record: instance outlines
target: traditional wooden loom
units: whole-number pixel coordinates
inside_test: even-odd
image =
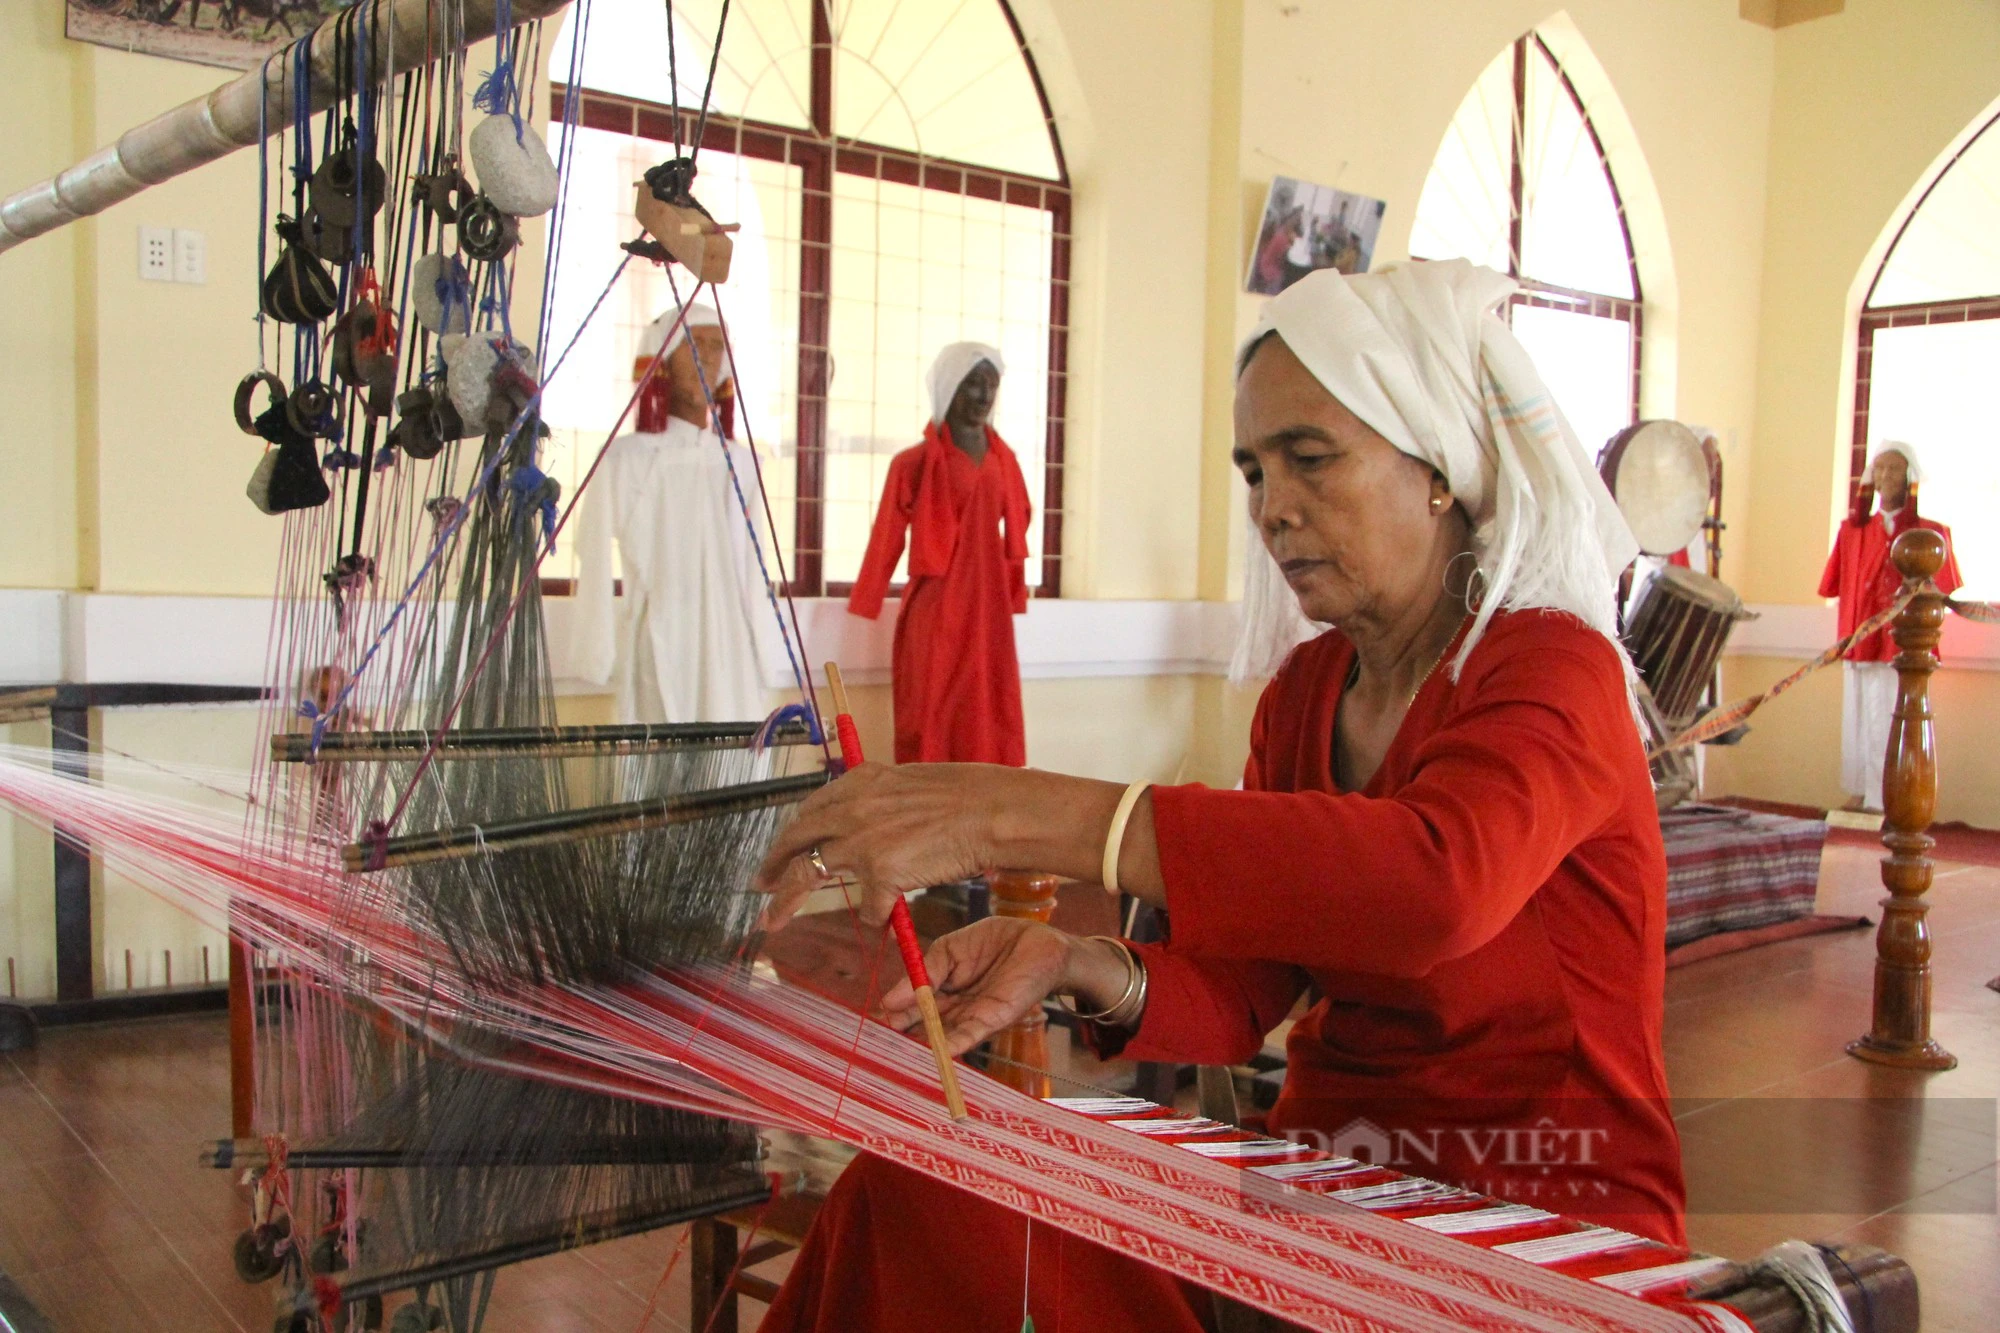
[[[437,1299],[410,1327],[477,1328],[496,1267],[542,1253],[797,1194],[797,1180],[773,1177],[751,1123],[844,1142],[967,1187],[1080,1236],[1143,1245],[1154,1261],[1239,1303],[1325,1328],[1732,1328],[1716,1301],[1766,1333],[1804,1327],[1801,1309],[1774,1277],[1234,1131],[1226,1114],[1190,1120],[1143,1101],[1051,1101],[1041,1019],[1004,1036],[996,1079],[967,1074],[965,1116],[947,1115],[922,1049],[813,996],[759,981],[744,964],[756,907],[739,889],[785,808],[828,777],[797,758],[824,744],[810,690],[798,715],[715,727],[574,728],[555,723],[535,575],[558,499],[534,465],[539,382],[561,365],[492,330],[475,412],[445,423],[430,337],[468,331],[479,292],[505,307],[507,214],[460,176],[451,120],[396,119],[385,182],[371,185],[370,117],[414,105],[426,70],[458,104],[451,74],[467,43],[497,30],[520,58],[519,24],[563,7],[534,0],[368,0],[257,72],[135,130],[76,168],[0,204],[0,250],[290,126],[308,165],[310,114],[343,103],[360,117],[356,141],[326,133],[323,167],[355,216],[386,207],[389,237],[377,275],[371,235],[338,262],[340,220],[315,201],[262,295],[267,314],[301,329],[291,395],[260,360],[238,414],[281,451],[324,435],[336,414],[364,436],[325,497],[290,516],[279,598],[312,609],[278,631],[263,822],[246,837],[173,806],[0,768],[0,795],[27,813],[86,832],[139,878],[233,927],[238,1072],[234,1133],[208,1150],[210,1164],[247,1171],[254,1207],[237,1255],[246,1277],[287,1276],[280,1328],[379,1324],[382,1294],[412,1287]],[[1914,595],[1897,626],[1903,689],[1889,768],[1889,847],[1874,1030],[1851,1048],[1858,1056],[1926,1068],[1949,1059],[1928,1036],[1929,945],[1923,922],[1935,773],[1925,686],[1943,603],[1927,582],[1939,555],[1917,532],[1897,544]],[[727,273],[727,234],[692,203],[692,166],[649,180],[658,247],[705,282]],[[1858,1249],[1838,1256],[1839,1297],[1881,1331],[1915,1327],[1915,1287],[1900,1260]],[[446,211],[474,221],[428,270],[443,309],[425,318],[407,300],[417,245],[445,235]],[[1035,915],[1053,903],[1047,877],[998,876],[998,910]],[[717,1280],[733,1231],[702,1228],[696,1277],[711,1297],[755,1279]],[[319,323],[336,315],[337,380],[320,381]],[[295,256],[302,247],[356,279],[343,290]],[[519,91],[499,88],[493,119],[520,115]]]

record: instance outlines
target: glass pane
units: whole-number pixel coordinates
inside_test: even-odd
[[[657,0],[590,0],[589,30],[579,71],[574,63],[574,31],[580,9],[573,8],[563,21],[553,49],[549,72],[556,82],[580,86],[666,105],[677,102],[690,110],[701,106],[722,0],[678,0],[670,7]],[[800,128],[809,128],[811,43],[810,0],[731,0],[710,106],[713,113]],[[668,9],[675,20],[673,62],[678,81],[669,78]]]
[[[977,340],[998,346],[1007,365],[992,424],[1018,457],[1036,515],[1028,533],[1027,582],[1039,584],[1047,411],[1052,219],[1046,211],[838,173],[835,177],[830,316],[831,374],[825,496],[825,579],[847,582],[857,575],[890,458],[918,442],[931,413],[924,378],[938,349],[950,341]]]
[[[1524,142],[1524,209],[1522,275],[1566,288],[1629,298],[1634,296],[1628,249],[1616,201],[1603,161],[1576,105],[1538,43],[1530,41],[1527,71]]]
[[[1464,258],[1502,272],[1509,271],[1509,247],[1513,51],[1510,45],[1484,70],[1457,110],[1427,176],[1415,217],[1410,244],[1411,255],[1427,259]]]
[[[1893,248],[1869,301],[1870,307],[1933,302],[2000,295],[2000,133],[1989,124],[1933,187]]]
[[[764,473],[782,548],[789,548],[794,514],[799,273],[802,172],[795,166],[711,150],[700,156],[701,198],[718,218],[738,222],[730,280],[712,297],[728,326],[739,386],[738,433],[754,438],[766,463]],[[545,390],[543,412],[553,434],[546,469],[571,495],[631,396],[634,358],[643,329],[674,300],[666,272],[654,264],[634,259]],[[618,244],[639,234],[632,212],[635,179],[660,156],[658,143],[586,128],[576,131],[561,261],[553,283],[551,360],[578,331],[622,257]],[[574,542],[563,542],[543,568],[548,577],[574,577]],[[690,289],[685,269],[673,271],[683,295]]]
[[[1050,133],[1026,59],[997,0],[966,0],[953,4],[915,5],[893,0],[827,0],[837,47],[834,84],[834,130],[839,136],[1048,179],[1059,177]]]
[[[1870,440],[1907,440],[1919,450],[1924,470],[1919,511],[1950,526],[1962,575],[1973,597],[1990,598],[2000,594],[2000,527],[1991,518],[2000,508],[2000,380],[1993,373],[2000,360],[2000,319],[1878,330],[1874,336],[1868,408]]]
[[[1559,407],[1592,458],[1620,429],[1633,423],[1631,325],[1623,320],[1517,303],[1510,307],[1513,329],[1530,354]]]

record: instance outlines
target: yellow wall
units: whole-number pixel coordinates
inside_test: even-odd
[[[70,587],[77,583],[76,443],[78,439],[77,316],[87,296],[78,290],[77,250],[89,240],[86,229],[73,227],[48,237],[42,253],[0,261],[0,307],[10,314],[0,325],[0,400],[6,403],[11,424],[3,448],[5,485],[0,485],[0,585]],[[80,155],[71,114],[73,88],[83,63],[61,39],[62,11],[58,5],[0,5],[0,115],[12,129],[0,138],[0,190],[7,193],[64,166]]]
[[[1939,155],[2000,92],[2000,7],[1978,0],[1850,0],[1841,13],[1778,31],[1756,399],[1756,441],[1749,468],[1734,471],[1730,485],[1749,491],[1749,520],[1731,531],[1725,572],[1751,601],[1811,604],[1846,485],[1853,407],[1853,350],[1856,312],[1883,249]],[[1712,752],[1709,788],[1814,804],[1838,802],[1838,679],[1831,671],[1812,697],[1789,696],[1765,710],[1740,748]],[[2000,706],[2000,673],[1948,669],[1934,679],[1941,745],[1940,816],[2000,827],[2000,777],[1977,736]],[[1791,665],[1746,659],[1729,665],[1726,692],[1735,697]]]
[[[1234,166],[1214,165],[1209,290],[1203,594],[1236,586],[1241,561],[1241,495],[1224,460],[1233,343],[1254,323],[1259,299],[1240,293],[1244,260],[1270,178],[1280,173],[1382,198],[1388,202],[1375,263],[1406,257],[1416,201],[1451,117],[1479,72],[1520,33],[1540,25],[1588,98],[1626,197],[1647,291],[1645,410],[1716,428],[1733,475],[1747,458],[1755,411],[1755,363],[1774,34],[1739,18],[1734,0],[1694,0],[1669,6],[1581,0],[1558,12],[1541,0],[1490,0],[1477,6],[1442,0],[1357,0],[1326,7],[1223,0],[1217,5],[1217,87],[1228,78],[1241,84]],[[1743,528],[1748,493],[1731,494],[1728,518]],[[1229,13],[1240,13],[1240,30],[1224,31]]]

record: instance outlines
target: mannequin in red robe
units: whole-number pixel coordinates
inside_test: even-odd
[[[876,619],[908,538],[909,567],[894,636],[893,689],[896,762],[982,762],[1021,766],[1026,763],[1018,662],[1011,617],[1028,609],[1024,570],[1030,502],[1016,457],[988,422],[1003,370],[999,351],[980,343],[956,343],[943,349],[929,374],[934,416],[921,443],[894,456],[866,552],[849,601],[850,614]]]
[[[1947,595],[1962,585],[1947,526],[1918,516],[1916,498],[1920,475],[1913,446],[1890,440],[1875,448],[1865,484],[1858,489],[1853,512],[1840,528],[1819,587],[1819,596],[1838,598],[1838,633],[1843,638],[1894,603],[1903,582],[1889,555],[1895,537],[1915,526],[1938,532],[1945,539],[1946,557],[1933,581]],[[1891,663],[1898,651],[1887,628],[1864,637],[1850,648],[1843,663],[1845,688],[1841,783],[1850,796],[1848,809],[1882,810],[1883,769],[1898,683]]]
[[[1411,1160],[1402,1169],[1677,1244],[1683,1240],[1681,1163],[1662,1062],[1665,866],[1652,788],[1617,655],[1604,638],[1562,613],[1531,611],[1498,615],[1454,682],[1442,669],[1423,682],[1375,775],[1357,792],[1341,792],[1333,778],[1335,720],[1356,652],[1337,630],[1299,647],[1261,697],[1242,792],[1155,787],[1155,824],[1173,934],[1168,944],[1138,946],[1151,981],[1142,1021],[1127,1040],[1102,1032],[1100,1048],[1140,1060],[1231,1064],[1247,1059],[1310,984],[1320,996],[1290,1034],[1288,1079],[1268,1122],[1273,1134],[1336,1136],[1358,1119],[1440,1145],[1437,1161]],[[1196,1333],[1210,1309],[1207,1297],[1125,1255],[1025,1222],[1018,1215],[866,1156],[851,1165],[830,1196],[763,1327],[766,1333],[997,1327],[1027,1289],[1035,1328],[1114,1333]],[[1539,1126],[1553,1133],[1566,1158],[1553,1169],[1495,1159],[1495,1132]]]

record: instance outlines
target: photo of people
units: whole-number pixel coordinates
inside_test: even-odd
[[[225,67],[250,68],[279,47],[314,29],[327,17],[349,6],[354,0],[66,0],[66,35],[70,38],[136,52]]]
[[[1281,176],[1272,181],[1245,282],[1247,292],[1274,296],[1311,271],[1331,267],[1347,275],[1367,271],[1386,206],[1384,201]]]

